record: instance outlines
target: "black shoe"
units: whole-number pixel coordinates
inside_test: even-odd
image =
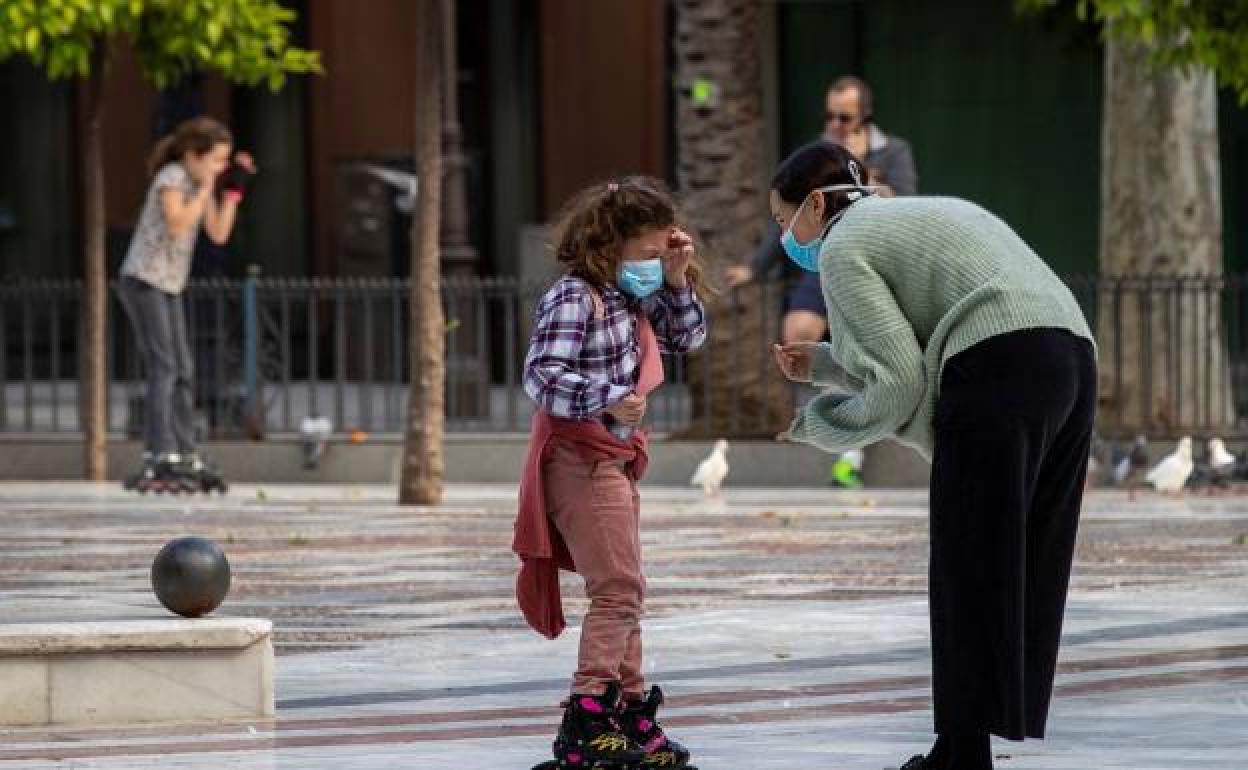
[[[677,770],[687,767],[691,753],[680,744],[668,738],[657,720],[657,711],[664,699],[661,689],[654,685],[644,700],[629,704],[621,711],[621,722],[627,736],[645,750],[646,756],[642,766],[646,768],[670,768]]]
[[[939,735],[931,751],[926,755],[916,755],[901,766],[900,770],[949,770],[954,767],[963,770],[992,770],[990,737],[985,733],[976,735],[958,736]]]
[[[591,768],[601,765],[625,767],[641,763],[646,757],[646,752],[626,735],[618,719],[620,688],[619,683],[611,683],[602,696],[574,695],[569,699],[559,731],[553,745],[553,752],[560,768]]]

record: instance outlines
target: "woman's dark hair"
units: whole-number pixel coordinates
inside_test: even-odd
[[[615,283],[623,243],[647,230],[681,226],[677,202],[661,181],[647,176],[630,176],[603,184],[596,184],[581,191],[568,201],[556,219],[553,236],[555,257],[566,272],[576,276],[599,288]],[[696,256],[687,271],[687,277],[696,290],[705,288],[702,265]]]
[[[836,143],[820,140],[803,146],[790,155],[780,164],[772,178],[770,186],[784,202],[799,206],[812,191],[821,187],[842,184],[867,184],[864,164],[845,148]],[[825,193],[828,217],[852,203],[847,192]]]
[[[209,151],[218,144],[233,144],[232,134],[226,126],[211,117],[201,116],[186,121],[178,125],[174,132],[157,142],[149,157],[148,166],[149,175],[155,175],[164,165],[179,160],[187,151],[199,156]]]

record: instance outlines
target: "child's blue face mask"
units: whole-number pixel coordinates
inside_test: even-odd
[[[810,241],[803,243],[797,240],[793,232],[793,227],[800,217],[806,204],[814,194],[841,191],[848,191],[848,197],[851,203],[872,192],[870,187],[858,184],[842,184],[818,188],[810,193],[798,208],[781,238],[782,247],[790,260],[806,271],[819,272],[819,257],[826,234],[831,227],[840,217],[840,212],[827,222],[819,235]]]
[[[654,258],[645,260],[631,261],[621,261],[617,276],[618,285],[623,292],[636,299],[643,299],[656,291],[664,285],[664,274],[661,258]]]

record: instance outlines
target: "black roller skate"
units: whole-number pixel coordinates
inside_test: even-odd
[[[626,704],[620,715],[620,721],[626,735],[646,751],[646,756],[641,766],[646,769],[655,768],[670,768],[674,770],[697,770],[689,765],[690,753],[684,746],[668,738],[656,718],[658,708],[664,701],[663,693],[658,686],[653,686],[646,699]]]
[[[142,494],[150,490],[150,486],[156,475],[156,458],[149,452],[144,452],[140,469],[134,473],[124,478],[122,482],[123,488],[127,491],[136,491]]]
[[[199,488],[198,482],[188,477],[182,467],[182,460],[176,455],[165,455],[155,457],[145,452],[142,469],[123,480],[123,488],[143,494],[150,492],[157,494],[179,494],[197,492]]]
[[[625,735],[619,720],[619,704],[620,686],[612,682],[602,696],[573,695],[567,703],[559,732],[553,744],[554,759],[536,766],[533,770],[637,770],[646,758],[645,751]]]
[[[182,474],[193,483],[194,491],[210,494],[215,491],[223,495],[227,493],[228,486],[219,469],[215,464],[203,460],[198,453],[189,453],[182,458],[181,469]]]

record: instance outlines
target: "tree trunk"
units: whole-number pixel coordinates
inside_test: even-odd
[[[703,244],[712,280],[723,286],[722,268],[739,262],[754,250],[764,234],[767,212],[762,156],[764,129],[759,40],[760,0],[681,0],[676,3],[675,39],[678,146],[678,184],[696,235]],[[792,412],[788,390],[771,362],[767,343],[777,338],[781,305],[776,287],[752,285],[707,300],[712,321],[707,347],[690,362],[690,384],[694,416],[689,434],[705,436],[758,436],[770,438],[789,424]]]
[[[1223,430],[1235,423],[1220,292],[1223,266],[1216,95],[1213,74],[1201,68],[1188,73],[1157,69],[1148,62],[1148,48],[1110,38],[1106,49],[1105,77],[1100,265],[1107,282],[1098,299],[1098,337],[1100,341],[1102,426],[1107,433],[1152,435]]]
[[[416,63],[416,170],[419,181],[416,216],[413,222],[412,236],[409,352],[411,376],[399,496],[400,504],[437,504],[442,499],[444,466],[443,449],[445,368],[444,363],[446,325],[441,300],[439,239],[442,178],[441,136],[442,82],[440,49],[441,31],[440,0],[417,1]]]
[[[84,307],[82,337],[82,370],[80,401],[84,439],[84,466],[86,479],[104,481],[107,475],[107,425],[106,414],[107,378],[106,353],[108,314],[106,268],[104,171],[102,155],[101,130],[103,89],[107,75],[108,59],[107,42],[97,42],[93,50],[90,71],[86,81],[86,115],[83,154],[85,188],[84,259]]]

